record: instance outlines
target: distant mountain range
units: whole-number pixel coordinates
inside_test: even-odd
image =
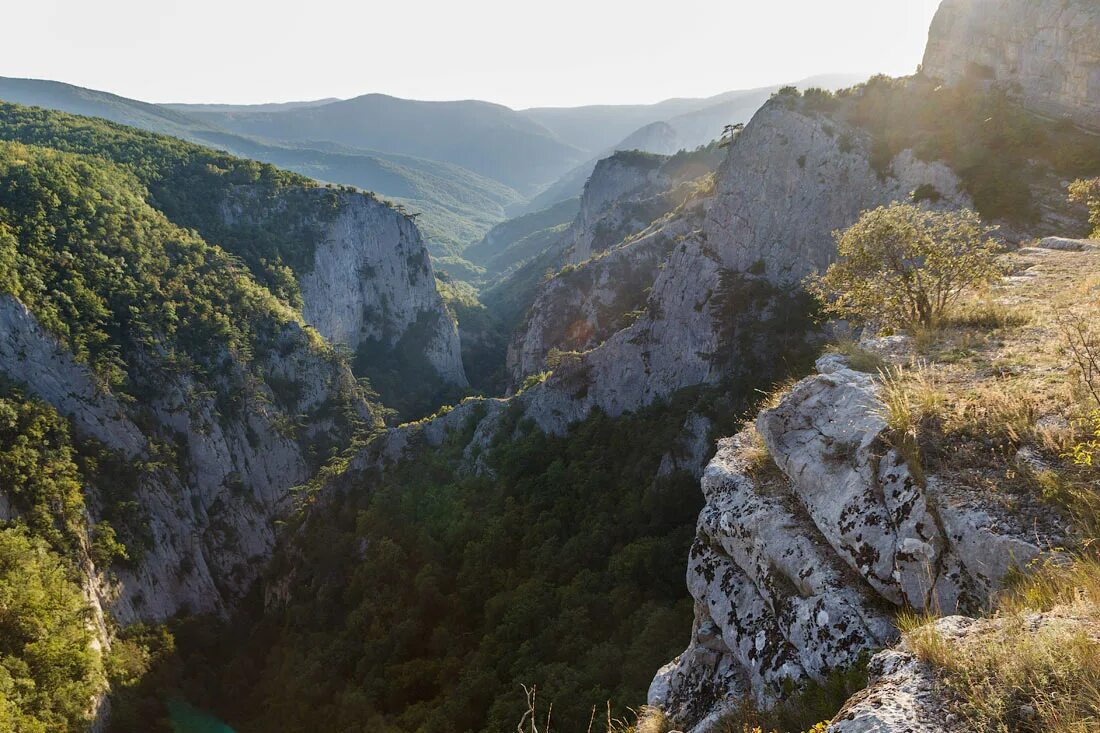
[[[474,277],[478,268],[463,260],[462,251],[510,216],[540,210],[578,196],[595,162],[619,149],[637,149],[666,154],[703,145],[719,135],[726,124],[746,121],[780,85],[728,92],[708,98],[676,98],[649,105],[615,105],[517,110],[478,100],[428,102],[371,94],[346,100],[332,99],[251,105],[211,104],[154,104],[54,81],[0,78],[0,100],[97,117],[221,149],[240,156],[264,161],[327,182],[345,184],[375,192],[421,215],[419,222],[434,255],[447,261],[446,267],[459,277]],[[839,88],[860,81],[859,75],[826,75],[795,82],[795,86]]]
[[[504,106],[478,101],[433,102],[409,100],[378,94],[369,94],[354,98],[317,105],[263,110],[247,107],[214,109],[203,107],[167,105],[168,110],[182,111],[217,127],[260,138],[310,144],[316,141],[332,142],[358,149],[380,150],[453,163],[502,182],[526,194],[533,194],[585,158],[587,152],[566,142],[539,123]]]
[[[345,147],[326,142],[308,144],[272,141],[241,135],[184,112],[107,93],[52,81],[0,78],[0,100],[97,117],[154,132],[166,134],[286,168],[325,182],[351,185],[377,193],[423,215],[418,222],[435,254],[454,254],[471,241],[477,241],[490,227],[506,218],[505,208],[522,202],[526,198],[504,184],[453,164],[407,155]],[[285,105],[260,105],[264,109],[278,108],[290,110],[326,101]]]
[[[590,146],[591,157],[546,188],[519,211],[524,213],[537,211],[580,194],[597,161],[619,150],[637,149],[660,154],[671,154],[683,149],[690,150],[720,137],[726,125],[747,122],[767,99],[785,85],[775,85],[756,89],[726,92],[712,97],[696,99],[671,99],[651,105],[578,107],[574,108],[537,108],[523,111],[575,145]],[[826,74],[807,78],[790,84],[801,89],[817,87],[833,90],[848,87],[865,80],[867,74]]]
[[[675,98],[648,105],[598,105],[575,107],[543,107],[523,110],[519,113],[543,125],[564,141],[594,154],[613,147],[636,131],[655,122],[668,121],[676,129],[683,128],[686,134],[684,147],[693,147],[708,142],[718,136],[730,117],[750,116],[769,96],[784,85],[779,84],[748,90],[735,90],[704,98]],[[867,78],[868,74],[824,74],[790,83],[802,89],[813,87],[834,89],[849,86]]]

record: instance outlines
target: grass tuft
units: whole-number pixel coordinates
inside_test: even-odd
[[[830,352],[839,354],[847,358],[851,368],[857,371],[874,374],[884,371],[888,368],[888,363],[879,355],[862,347],[855,341],[851,339],[843,339],[827,348]]]
[[[957,305],[948,311],[942,325],[945,329],[950,328],[971,329],[989,332],[998,330],[1023,328],[1031,323],[1032,319],[1031,315],[1018,306],[1010,305],[989,300],[974,300]]]
[[[1100,556],[1088,550],[1072,558],[1054,558],[1013,579],[997,600],[995,615],[958,638],[949,638],[933,625],[929,616],[903,615],[898,624],[910,649],[924,661],[937,668],[949,705],[970,730],[980,733],[1095,733],[1100,727]]]

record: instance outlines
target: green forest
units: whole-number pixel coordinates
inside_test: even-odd
[[[108,562],[125,550],[116,542],[113,528],[104,521],[92,528],[93,546],[82,543],[87,528],[83,493],[92,478],[87,469],[92,458],[73,442],[67,422],[45,403],[25,397],[17,388],[5,383],[0,384],[0,484],[7,488],[6,499],[22,518],[0,527],[0,729],[31,733],[78,730],[88,723],[90,698],[104,689],[105,665],[99,650],[92,646],[94,618],[81,590],[80,569],[90,554]]]
[[[512,410],[483,456],[490,471],[475,476],[462,469],[462,453],[479,414],[438,449],[420,451],[381,474],[350,471],[330,480],[330,494],[290,529],[296,540],[271,564],[270,577],[293,579],[286,601],[267,606],[256,596],[228,627],[192,621],[173,628],[178,645],[161,656],[145,681],[122,694],[118,703],[131,720],[156,715],[166,688],[217,712],[239,732],[341,730],[453,732],[513,730],[525,708],[521,685],[538,684],[540,697],[554,702],[555,729],[584,730],[595,707],[622,716],[643,699],[654,670],[683,650],[693,614],[683,566],[702,500],[694,476],[676,472],[656,478],[662,456],[675,444],[687,413],[698,410],[714,419],[714,434],[731,432],[758,395],[749,385],[682,392],[671,401],[616,419],[597,411],[562,437],[547,435]],[[195,669],[221,670],[216,678],[194,676]]]

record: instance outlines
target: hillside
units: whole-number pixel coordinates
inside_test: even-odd
[[[194,115],[207,122],[240,133],[277,141],[290,141],[312,145],[319,141],[331,142],[359,149],[378,150],[453,163],[528,194],[553,180],[583,158],[583,152],[559,139],[544,127],[503,106],[477,101],[432,102],[401,99],[379,94],[370,94],[309,108],[296,108],[275,112],[191,110]]]
[[[316,724],[323,700],[326,725],[363,716],[382,728],[511,730],[525,708],[513,688],[536,679],[561,728],[584,727],[593,705],[643,694],[633,671],[661,642],[648,636],[686,609],[662,568],[668,542],[682,542],[680,521],[658,527],[634,513],[669,501],[686,508],[701,474],[705,502],[688,562],[695,617],[692,647],[651,686],[650,699],[686,729],[710,730],[737,705],[760,706],[763,721],[778,692],[803,682],[820,703],[802,708],[798,731],[833,714],[862,683],[858,670],[829,688],[866,651],[895,640],[894,608],[957,608],[981,612],[1000,588],[1008,557],[1030,558],[1070,535],[1062,509],[1033,486],[1002,500],[981,481],[1006,473],[1012,457],[990,456],[989,473],[959,474],[952,460],[978,466],[966,445],[1030,446],[1021,422],[997,437],[999,397],[967,397],[979,412],[942,417],[960,454],[922,449],[923,462],[884,446],[886,425],[875,406],[877,382],[842,359],[826,357],[815,377],[808,364],[827,342],[800,282],[836,259],[833,231],[850,225],[867,209],[908,198],[943,211],[976,206],[1018,240],[1085,224],[1082,213],[1066,204],[1058,180],[1071,170],[1100,172],[1087,154],[1096,143],[968,86],[938,97],[924,79],[878,79],[847,94],[785,92],[769,102],[731,142],[709,188],[611,249],[561,269],[543,284],[545,371],[529,374],[509,400],[468,400],[447,413],[379,435],[318,485],[319,513],[287,546],[288,558],[267,581],[284,599],[240,623],[270,623],[232,663],[255,672],[226,697],[208,689],[208,701],[245,730],[261,730],[278,720],[293,731]],[[997,389],[1007,373],[980,344],[1023,356],[1035,334],[980,302],[932,338],[949,342],[920,356],[973,367]],[[647,185],[660,189],[661,157],[635,154],[610,167],[606,196],[614,211]],[[704,471],[715,437],[735,435],[766,384],[807,375],[797,386],[778,390],[756,423],[767,453],[746,436],[719,444],[719,454]],[[1025,191],[995,165],[1026,163],[1032,213],[1005,205]],[[354,643],[368,644],[369,662],[353,653],[339,672],[323,665]],[[341,568],[362,557],[354,593],[344,595]],[[960,136],[943,137],[943,109],[951,109]],[[361,626],[362,619],[401,619],[398,643],[389,624]],[[364,541],[382,536],[387,549],[361,556]],[[570,310],[575,300],[588,328],[573,332]],[[508,567],[489,573],[489,557],[517,557]],[[1091,266],[1080,260],[1061,271],[1087,278]],[[602,624],[610,617],[631,634],[621,640]],[[1046,403],[1025,410],[1029,426],[1046,414]],[[358,526],[339,522],[352,508],[361,512]],[[581,206],[585,232],[599,231]],[[1065,443],[1040,449],[1051,461]],[[905,98],[894,116],[875,114]],[[934,404],[964,404],[955,392]],[[612,498],[613,515],[593,497]],[[313,670],[306,680],[287,670]]]
[[[5,395],[18,411],[42,415],[57,438],[51,443],[39,443],[40,420],[7,422],[5,472],[11,482],[5,512],[60,552],[64,573],[85,588],[88,618],[99,619],[91,631],[108,645],[108,629],[142,620],[162,620],[180,611],[223,613],[250,585],[258,561],[270,551],[275,538],[270,522],[285,506],[290,486],[305,479],[360,428],[381,423],[381,406],[369,401],[338,354],[303,322],[300,314],[254,280],[239,259],[173,223],[146,202],[147,191],[129,170],[97,159],[4,141],[0,146],[0,237],[4,249],[0,318],[5,336],[0,349]],[[36,448],[48,459],[76,463],[57,474],[45,462],[11,458]],[[91,714],[86,698],[79,716]],[[85,681],[100,690],[99,678]]]
[[[711,117],[719,124],[701,139],[685,137],[681,145],[667,151],[653,150],[649,152],[673,153],[682,147],[689,149],[708,142],[719,135],[723,125],[746,121],[756,109],[784,83],[755,89],[734,90],[703,98],[674,98],[651,104],[627,105],[595,105],[567,108],[544,107],[524,109],[519,113],[546,127],[562,139],[591,154],[595,154],[615,149],[628,149],[615,145],[636,131],[651,124],[664,121],[678,127],[672,120]],[[823,74],[789,83],[800,89],[815,87],[834,89],[846,87],[865,79],[865,74]]]
[[[410,211],[422,213],[421,223],[434,252],[441,256],[457,254],[464,245],[479,238],[490,227],[504,218],[504,208],[518,203],[522,196],[507,186],[456,165],[406,155],[350,148],[313,141],[297,144],[288,142],[272,143],[242,135],[165,106],[149,104],[101,92],[50,81],[0,78],[0,100],[82,115],[92,116],[220,149],[236,155],[266,162],[322,181],[354,186],[402,203]],[[268,106],[260,106],[257,111],[268,112]]]
[[[418,231],[409,218],[369,195],[321,187],[305,177],[181,141],[95,120],[0,103],[0,138],[102,157],[127,167],[149,191],[149,203],[179,226],[191,228],[240,258],[256,279],[289,306],[298,309],[326,337],[357,351],[356,372],[375,379],[387,402],[404,410],[420,411],[436,406],[443,392],[466,385],[455,326],[436,289],[432,268]],[[395,370],[418,370],[426,375],[420,392],[394,391],[391,384]]]

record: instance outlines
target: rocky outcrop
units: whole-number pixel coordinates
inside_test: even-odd
[[[889,174],[882,177],[871,167],[870,140],[862,131],[803,108],[798,98],[778,97],[765,106],[733,142],[715,177],[716,191],[699,226],[684,226],[674,217],[660,223],[648,237],[670,232],[675,245],[659,264],[642,312],[634,321],[570,363],[526,397],[529,413],[543,428],[558,432],[596,406],[613,416],[644,406],[686,387],[712,383],[767,364],[800,339],[804,325],[797,322],[800,282],[807,273],[826,267],[836,256],[832,231],[851,225],[865,209],[909,198],[912,191],[927,183],[943,196],[936,206],[950,208],[970,205],[955,176],[945,165],[920,161],[907,150],[890,162]],[[526,344],[522,334],[514,345],[515,364],[524,363],[529,370],[555,344],[539,337]],[[528,322],[550,324],[555,308],[533,307]]]
[[[670,178],[661,171],[666,157],[637,151],[626,151],[617,153],[598,162],[586,184],[580,203],[580,210],[566,235],[571,242],[570,261],[574,263],[583,262],[595,253],[619,242],[625,236],[647,226],[656,216],[650,214],[645,200],[664,192],[670,185]]]
[[[563,237],[570,263],[539,286],[522,326],[513,334],[506,359],[513,390],[529,375],[544,371],[549,350],[582,351],[595,347],[636,319],[645,304],[647,292],[675,243],[699,229],[711,187],[709,177],[717,163],[717,156],[708,152],[682,153],[670,158],[636,151],[620,152],[600,161],[587,183],[580,210]]]
[[[944,0],[932,23],[922,69],[925,75],[951,82],[970,77],[994,82],[1038,112],[1052,116],[1068,118],[1083,126],[1100,130],[1100,6],[1092,0]]]
[[[972,206],[956,175],[944,164],[920,160],[908,150],[901,153],[890,163],[887,175],[881,176],[871,164],[870,140],[863,131],[804,109],[798,98],[779,96],[764,107],[739,136],[718,171],[715,197],[703,228],[725,267],[740,271],[757,270],[776,285],[799,283],[806,274],[824,269],[836,258],[832,232],[852,225],[864,210],[896,201],[907,201],[918,186],[929,185],[943,197],[936,207],[950,209]]]
[[[464,386],[468,383],[463,369],[457,324],[451,318],[437,289],[431,260],[413,219],[366,194],[318,188],[293,190],[292,196],[319,200],[328,196],[336,199],[322,208],[316,201],[276,200],[258,210],[262,217],[278,216],[287,205],[309,211],[320,207],[331,214],[300,225],[315,240],[311,265],[299,277],[303,318],[329,340],[355,349],[368,340],[391,350],[416,324],[429,324],[417,337],[419,349],[444,382]],[[239,225],[256,216],[255,192],[247,187],[238,187],[222,208],[223,217],[229,225]]]
[[[868,672],[872,681],[868,687],[851,698],[837,714],[828,727],[825,733],[963,733],[957,718],[949,713],[934,670],[928,665],[922,662],[902,644],[899,648],[887,650],[876,655],[869,665]],[[937,631],[948,638],[957,638],[965,625],[973,620],[955,616],[939,620],[936,624]]]
[[[851,665],[863,652],[884,646],[896,636],[891,620],[898,610],[971,611],[985,605],[1009,570],[1024,566],[1064,538],[1050,513],[1008,512],[990,499],[955,484],[949,476],[924,475],[890,440],[874,377],[852,370],[840,356],[819,359],[819,373],[796,384],[775,407],[760,412],[754,427],[721,443],[702,480],[706,500],[689,560],[688,583],[697,611],[691,642],[686,652],[659,673],[650,690],[650,704],[661,707],[686,728],[703,733],[729,708],[748,696],[765,705],[775,702],[786,681],[821,680],[831,670]]]
[[[586,261],[575,267],[567,268],[541,286],[522,327],[514,335],[507,354],[507,364],[514,388],[521,384],[524,378],[547,368],[546,358],[551,349],[563,351],[586,351],[602,343],[613,334],[627,327],[645,308],[649,289],[676,243],[697,230],[702,221],[703,201],[698,200],[672,220],[660,220],[622,244]]]
[[[964,733],[974,728],[961,712],[952,710],[952,701],[944,692],[943,671],[917,657],[909,637],[897,646],[877,654],[869,665],[870,685],[847,701],[826,729],[826,733]],[[1043,613],[1008,614],[991,618],[972,618],[958,615],[941,618],[912,632],[946,647],[963,650],[976,646],[1002,650],[1003,654],[1012,654],[1014,643],[1027,643],[1031,639],[1087,639],[1092,645],[1100,641],[1100,634],[1095,615],[1078,606],[1062,606]],[[1025,721],[1036,714],[1025,703],[1016,711]]]

